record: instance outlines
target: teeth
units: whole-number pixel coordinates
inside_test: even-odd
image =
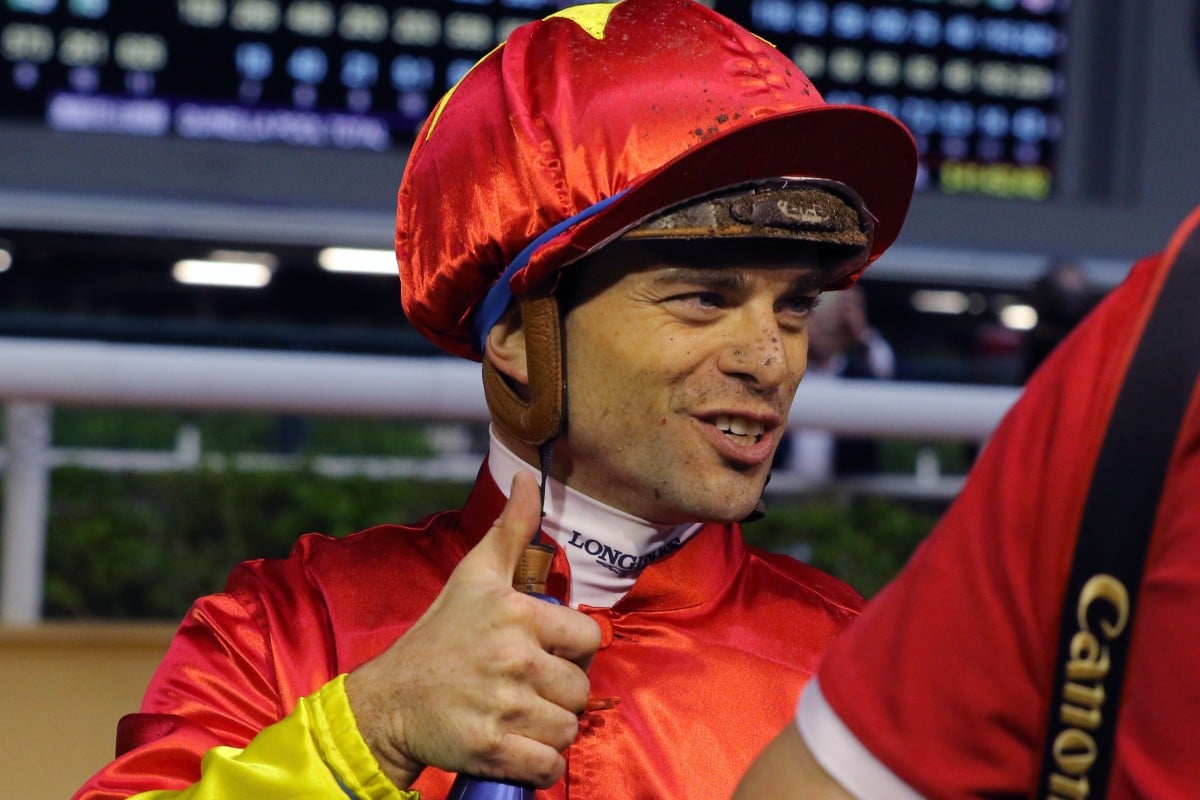
[[[714,420],[714,424],[719,430],[741,436],[749,436],[756,437],[762,435],[765,429],[762,423],[751,419],[726,415],[720,415]]]

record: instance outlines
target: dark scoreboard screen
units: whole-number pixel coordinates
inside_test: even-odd
[[[536,0],[437,0],[383,3],[312,0],[5,0],[0,10],[0,123],[37,124],[58,132],[283,145],[349,151],[403,151],[440,95],[517,25],[571,4]],[[912,130],[922,151],[922,189],[1042,201],[1055,195],[1065,84],[1067,0],[911,0],[882,3],[819,0],[716,0],[715,7],[770,40],[802,67],[830,102],[866,103],[896,115]]]
[[[751,0],[746,11],[727,13],[777,45],[803,69],[829,102],[867,104],[900,118],[915,136],[922,156],[921,188],[1038,200],[1049,198],[1055,187],[1057,144],[1062,135],[1062,104],[1065,98],[1066,0],[914,0],[886,3],[828,2],[824,0]]]

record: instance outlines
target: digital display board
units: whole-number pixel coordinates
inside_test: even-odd
[[[1063,131],[1061,106],[1066,93],[1067,3],[1063,0],[918,0],[880,4],[823,0],[750,0],[748,14],[729,14],[777,45],[799,65],[830,102],[866,104],[892,114],[906,124],[918,142],[922,166],[919,188],[1038,200],[1049,198],[1055,189],[1058,147]]]
[[[6,0],[0,26],[0,119],[43,125],[55,132],[307,147],[340,151],[405,152],[414,133],[443,92],[518,25],[572,4],[537,0],[432,0],[398,3],[340,2],[325,0]],[[1067,0],[899,0],[885,4],[836,0],[716,0],[714,7],[768,39],[800,65],[830,102],[864,103],[894,114],[912,130],[922,152],[921,188],[1038,201],[1054,196],[1065,87]]]

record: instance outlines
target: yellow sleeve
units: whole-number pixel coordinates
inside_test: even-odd
[[[419,800],[419,792],[398,790],[385,775],[361,736],[351,710],[341,674],[313,694],[301,699],[291,714],[279,722],[266,728],[244,748],[216,747],[206,753],[201,762],[201,778],[183,791],[155,790],[134,795],[129,800],[230,800],[236,798],[274,799],[321,798],[342,800]]]

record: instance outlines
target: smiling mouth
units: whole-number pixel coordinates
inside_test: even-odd
[[[765,431],[765,426],[761,422],[744,417],[725,415],[719,415],[713,421],[714,426],[732,440],[743,445],[750,445],[758,442]]]

